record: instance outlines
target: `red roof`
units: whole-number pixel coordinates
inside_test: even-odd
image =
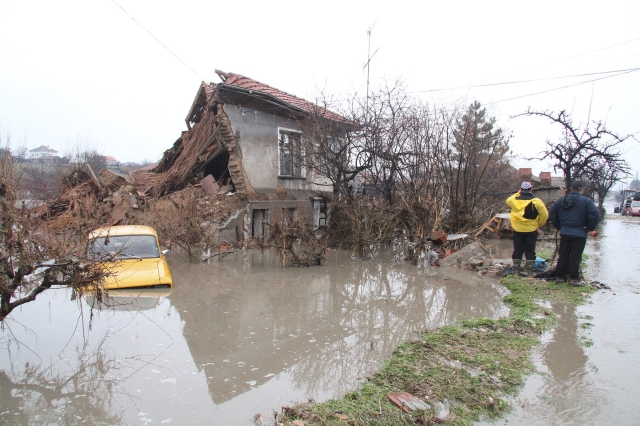
[[[157,165],[158,167],[158,163],[154,163],[140,168],[135,171],[150,171],[156,167]]]
[[[331,111],[327,110],[322,107],[270,86],[239,74],[218,72],[218,75],[222,78],[225,85],[230,85],[240,87],[249,90],[262,93],[273,97],[290,106],[311,114],[320,114],[326,118],[338,121],[347,121],[345,118]]]

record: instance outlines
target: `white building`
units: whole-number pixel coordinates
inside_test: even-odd
[[[58,151],[51,149],[47,146],[43,145],[39,147],[28,151],[26,157],[29,159],[38,159],[42,157],[54,157],[58,156]]]

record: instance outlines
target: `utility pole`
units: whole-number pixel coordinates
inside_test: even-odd
[[[369,94],[370,72],[370,62],[373,57],[377,53],[378,49],[377,48],[373,55],[370,54],[370,50],[371,46],[370,42],[371,38],[371,32],[377,21],[367,30],[368,38],[368,49],[367,60],[363,67],[363,71],[366,67],[367,73],[367,81],[366,106],[367,120],[368,118],[368,114],[369,110],[368,108]]]

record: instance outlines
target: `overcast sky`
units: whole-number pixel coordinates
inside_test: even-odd
[[[481,101],[497,119],[499,126],[513,134],[511,141],[516,166],[533,166],[535,172],[551,169],[548,165],[522,159],[540,152],[547,138],[557,139],[558,129],[543,119],[526,117],[509,119],[527,108],[571,111],[577,124],[590,119],[606,120],[608,128],[621,135],[634,134],[640,140],[640,71],[618,75],[604,72],[640,68],[640,1],[486,1],[301,2],[253,1],[64,0],[52,1],[0,0],[0,131],[4,139],[11,137],[12,147],[48,145],[64,154],[78,145],[93,148],[120,161],[158,160],[186,128],[184,120],[201,81],[219,81],[214,69],[241,74],[312,101],[320,91],[339,97],[366,92],[367,30],[372,27],[371,40],[371,86],[377,86],[386,80],[403,79],[407,91],[436,104]],[[635,171],[640,170],[640,143],[631,140],[624,145],[625,156]],[[542,81],[476,88],[470,86],[533,79]],[[577,74],[604,73],[566,78]]]

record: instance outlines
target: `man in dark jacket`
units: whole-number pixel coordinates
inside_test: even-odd
[[[595,235],[595,230],[600,219],[600,214],[598,209],[590,199],[581,195],[584,186],[583,182],[578,180],[571,184],[571,192],[554,203],[549,212],[549,218],[553,226],[560,231],[560,238],[559,256],[556,269],[556,282],[564,282],[568,273],[569,277],[569,284],[573,286],[580,286],[579,277],[579,269],[583,251],[586,244],[587,235]]]

